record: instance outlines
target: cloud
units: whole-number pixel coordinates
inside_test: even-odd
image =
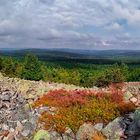
[[[88,0],[25,0],[0,0],[0,47],[45,47],[73,47],[87,49],[87,48],[94,49],[104,49],[105,45],[107,49],[115,48],[124,49],[140,49],[140,34],[139,30],[140,24],[140,1],[138,0]],[[130,39],[128,41],[124,39],[128,35]],[[118,39],[118,37],[121,38],[123,39]]]

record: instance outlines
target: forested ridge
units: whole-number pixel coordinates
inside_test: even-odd
[[[58,60],[52,61],[40,61],[38,57],[33,54],[30,53],[28,54],[22,58],[18,58],[6,56],[1,56],[0,59],[0,71],[5,75],[11,77],[18,77],[24,79],[30,80],[34,80],[38,81],[39,80],[56,82],[61,83],[72,84],[80,86],[88,87],[97,86],[105,86],[111,83],[135,81],[140,81],[140,69],[139,65],[128,65],[122,62],[122,63],[107,64],[101,65],[103,64],[89,64],[81,63],[75,60],[75,62],[61,61],[56,61]]]

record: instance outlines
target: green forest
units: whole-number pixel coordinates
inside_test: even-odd
[[[123,63],[105,64],[90,64],[82,63],[74,61],[75,62],[61,61],[40,61],[38,57],[32,54],[25,54],[27,55],[22,58],[18,58],[6,56],[1,56],[0,59],[0,71],[6,76],[13,77],[17,77],[29,80],[36,80],[36,81],[40,80],[54,82],[70,84],[87,87],[99,86],[106,86],[110,84],[110,83],[114,83],[132,81],[140,81],[140,69],[139,65],[129,65],[122,62]]]

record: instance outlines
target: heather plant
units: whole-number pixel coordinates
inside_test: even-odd
[[[63,89],[59,90],[50,91],[50,92],[39,99],[34,103],[34,107],[44,106],[48,106],[55,107],[57,111],[53,114],[52,114],[48,112],[43,112],[39,120],[40,123],[43,123],[45,128],[48,129],[52,128],[57,131],[61,133],[63,133],[64,132],[66,127],[72,128],[73,132],[76,132],[80,126],[81,125],[85,122],[89,122],[96,123],[100,122],[107,123],[117,117],[121,115],[134,109],[134,106],[129,105],[131,104],[126,104],[123,100],[123,92],[119,89],[112,86],[108,92],[109,93],[104,93],[103,91],[97,92],[89,90],[72,90],[68,91]],[[128,106],[132,106],[129,109]]]

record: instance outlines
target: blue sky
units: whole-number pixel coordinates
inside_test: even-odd
[[[140,0],[0,0],[0,48],[8,48],[12,47],[17,48],[70,48],[93,49],[140,49]]]

